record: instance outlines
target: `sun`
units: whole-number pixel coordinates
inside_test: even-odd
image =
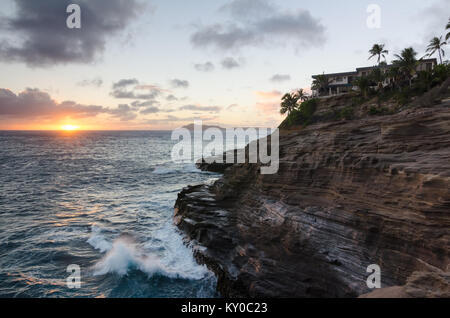
[[[80,127],[73,125],[68,124],[66,125],[61,126],[61,129],[65,131],[73,131],[78,129]]]

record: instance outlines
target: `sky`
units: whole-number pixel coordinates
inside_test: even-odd
[[[383,43],[389,51],[388,62],[404,48],[412,46],[422,57],[430,38],[444,34],[444,28],[450,16],[450,0],[391,0],[379,1],[349,0],[343,1],[259,0],[40,0],[2,0],[0,4],[0,130],[30,130],[58,129],[67,125],[89,130],[159,130],[172,129],[192,123],[197,118],[205,124],[227,127],[276,127],[284,118],[279,113],[280,99],[284,93],[302,88],[309,91],[313,74],[351,71],[357,67],[374,65],[377,61],[368,59],[368,51],[374,43]],[[81,29],[69,29],[65,23],[69,15],[65,10],[71,3],[79,5],[81,12]],[[367,9],[374,4],[380,8],[379,27],[369,27],[367,20],[374,12]]]

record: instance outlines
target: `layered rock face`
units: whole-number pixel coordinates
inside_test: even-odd
[[[382,287],[405,285],[409,276],[416,271],[441,273],[450,272],[450,113],[449,102],[434,107],[409,109],[393,115],[370,117],[352,121],[339,121],[315,124],[296,131],[282,132],[280,139],[280,166],[277,175],[260,175],[258,164],[240,164],[227,168],[223,177],[212,186],[203,185],[185,188],[179,195],[175,207],[175,222],[192,245],[198,261],[206,265],[218,275],[218,289],[224,297],[353,297],[370,292],[366,284],[368,264],[380,265]]]

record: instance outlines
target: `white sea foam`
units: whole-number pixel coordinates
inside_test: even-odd
[[[129,236],[123,236],[116,239],[112,244],[101,238],[101,230],[95,229],[97,233],[90,238],[90,244],[99,249],[104,246],[103,250],[107,252],[101,260],[94,265],[94,275],[104,275],[110,273],[114,273],[120,275],[125,275],[132,269],[137,269],[145,273],[150,277],[156,274],[172,278],[177,278],[197,280],[205,277],[210,272],[203,266],[199,266],[193,258],[192,254],[186,246],[184,246],[178,234],[168,226],[160,231],[155,240],[148,242],[142,246],[136,242]],[[159,254],[155,251],[160,249]]]
[[[200,279],[211,273],[205,266],[197,264],[192,254],[192,252],[189,248],[185,246],[180,235],[176,231],[173,225],[168,221],[164,226],[154,233],[153,236],[159,244],[152,241],[145,244],[145,249],[153,249],[163,247],[163,256],[161,259],[161,263],[167,268],[169,268],[173,271],[180,273],[185,277],[189,277],[192,279]]]
[[[90,238],[89,238],[87,242],[96,249],[101,250],[99,251],[103,253],[110,250],[113,246],[112,245],[106,238],[102,233],[102,229],[96,225],[92,225],[92,234]]]

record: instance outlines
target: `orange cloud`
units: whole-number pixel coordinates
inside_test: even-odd
[[[279,91],[274,90],[274,91],[267,92],[261,91],[257,91],[256,90],[255,95],[264,99],[278,99],[281,97],[282,93]]]

